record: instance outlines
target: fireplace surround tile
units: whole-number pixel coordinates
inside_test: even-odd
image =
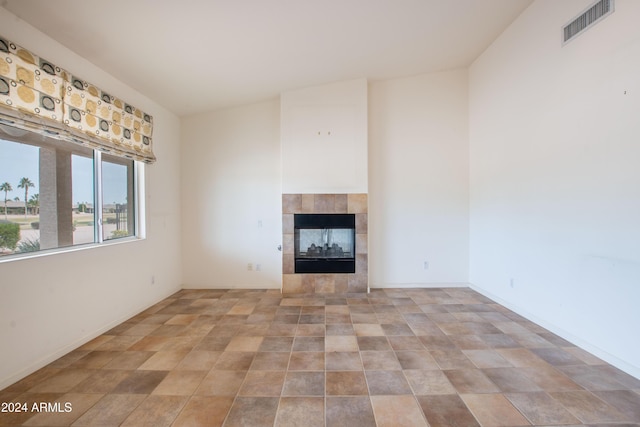
[[[348,194],[348,213],[356,213],[354,214],[363,213],[368,213],[368,207],[367,194]]]
[[[302,194],[283,194],[282,199],[282,210],[283,214],[291,214],[296,213],[301,211],[302,207]]]
[[[367,274],[359,273],[348,275],[348,293],[366,293],[368,286],[368,278]]]
[[[344,293],[348,293],[348,276],[347,274],[343,274],[341,275],[335,275],[334,292],[338,294]]]
[[[367,254],[368,252],[368,234],[358,233],[356,235],[356,253],[359,254]],[[357,228],[357,224],[356,222],[356,226]]]
[[[346,194],[336,194],[335,196],[334,209],[334,213],[342,213],[347,212],[348,208],[348,195]]]
[[[315,283],[316,275],[314,274],[297,274],[295,275],[302,276],[302,288],[304,293],[315,293]]]
[[[301,197],[301,210],[296,211],[293,213],[314,213],[315,207],[315,198],[313,194],[302,194]]]
[[[283,234],[283,248],[282,246],[283,255],[289,254],[293,255],[294,253],[294,234],[292,234],[286,233],[288,234]]]
[[[368,255],[365,253],[357,253],[356,256],[356,271],[363,272],[369,271],[368,270]]]
[[[282,219],[283,217],[283,230],[293,230],[294,228],[294,214],[292,213],[284,213]]]
[[[283,254],[283,269],[282,292],[290,294],[302,293],[342,294],[347,293],[368,293],[368,195],[361,193],[356,194],[339,193],[337,194],[282,194]],[[305,214],[314,213],[355,214],[356,228],[356,273],[295,273],[294,248],[294,214]]]
[[[368,226],[368,214],[366,213],[357,213],[356,216],[356,228],[360,234],[367,234]]]
[[[335,293],[335,274],[319,274],[315,276],[315,293]]]
[[[314,197],[314,213],[335,213],[335,195],[331,194],[319,194]]]
[[[302,275],[290,274],[283,274],[282,293],[303,293],[302,280]]]
[[[294,274],[294,254],[283,254],[283,274]]]

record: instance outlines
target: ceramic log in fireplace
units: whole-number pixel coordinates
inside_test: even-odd
[[[294,214],[294,240],[295,262],[295,273],[355,273],[355,215],[351,214]]]

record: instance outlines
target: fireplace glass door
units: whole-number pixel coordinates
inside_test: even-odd
[[[296,214],[294,218],[295,266],[295,273],[355,273],[355,215],[351,214]]]

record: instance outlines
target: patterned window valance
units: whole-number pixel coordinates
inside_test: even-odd
[[[80,78],[0,36],[0,123],[44,134],[50,137],[67,140],[102,150],[116,155],[150,163],[156,161],[152,150],[152,141],[153,121],[151,116],[113,96]]]

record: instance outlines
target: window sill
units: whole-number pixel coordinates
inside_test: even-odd
[[[45,250],[34,252],[21,253],[2,256],[0,259],[0,264],[43,257],[46,257],[61,254],[90,250],[117,245],[127,244],[145,240],[145,237],[130,236],[132,237],[126,237],[105,241],[102,243],[91,243],[69,247],[60,248]]]

